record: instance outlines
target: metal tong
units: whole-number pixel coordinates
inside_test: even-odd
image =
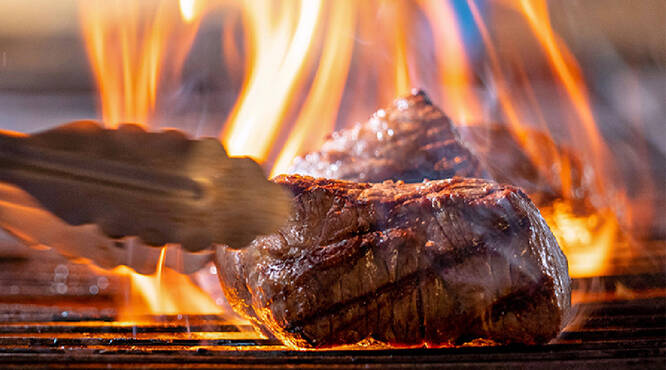
[[[270,233],[288,218],[291,197],[286,189],[267,180],[260,166],[250,158],[229,158],[220,142],[211,138],[196,140],[189,139],[178,131],[148,132],[138,125],[122,125],[117,129],[106,129],[94,122],[80,121],[28,136],[6,132],[0,133],[0,181],[16,185],[31,195],[46,209],[70,225],[97,224],[103,233],[112,238],[137,236],[148,245],[159,246],[169,243],[178,243],[190,251],[200,251],[214,244],[225,244],[233,248],[242,248],[258,235]]]

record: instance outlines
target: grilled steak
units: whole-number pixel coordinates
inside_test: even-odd
[[[319,177],[331,178],[363,182],[380,182],[386,180],[401,180],[407,182],[419,182],[425,179],[442,179],[454,176],[473,177],[482,177],[482,172],[478,161],[461,142],[453,125],[443,112],[433,105],[423,91],[415,90],[412,94],[396,99],[391,106],[378,111],[367,121],[345,130],[334,132],[322,146],[321,150],[309,154],[302,158],[295,159],[291,173]]]
[[[459,344],[475,338],[484,338],[503,343],[542,343],[555,337],[563,324],[570,305],[570,284],[566,259],[538,210],[520,189],[483,180],[457,178],[410,184],[390,181],[372,184],[296,176],[280,176],[273,181],[291,188],[295,198],[294,209],[287,223],[277,233],[256,239],[243,251],[219,247],[216,258],[223,290],[235,310],[289,345],[296,347],[322,347],[354,343],[370,337],[396,346],[443,346]]]

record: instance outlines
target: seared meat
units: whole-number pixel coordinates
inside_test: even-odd
[[[366,122],[356,125],[349,129],[334,132],[322,146],[321,150],[296,159],[290,172],[296,174],[363,182],[380,182],[386,180],[401,180],[407,182],[419,182],[425,179],[442,179],[454,176],[473,177],[482,177],[482,172],[478,161],[460,141],[453,125],[443,112],[433,105],[424,92],[415,90],[412,94],[396,99],[391,106],[378,111]]]
[[[216,259],[225,294],[235,310],[289,345],[296,347],[322,347],[353,343],[370,338],[396,345],[454,345],[476,338],[492,339],[498,342],[540,343],[555,338],[564,322],[570,305],[570,282],[566,259],[538,210],[520,189],[483,180],[457,178],[411,184],[391,182],[372,184],[296,176],[282,176],[273,180],[290,188],[295,197],[294,209],[287,223],[277,233],[255,239],[250,246],[240,251],[219,246]]]

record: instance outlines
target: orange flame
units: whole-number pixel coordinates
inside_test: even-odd
[[[164,69],[179,70],[188,50],[197,28],[196,22],[186,25],[179,23],[179,13],[172,3],[167,1],[141,2],[126,0],[112,1],[91,0],[80,2],[80,15],[84,38],[94,76],[97,82],[103,121],[112,128],[122,122],[148,123],[155,108],[159,86],[162,82]],[[194,18],[194,2],[190,2],[192,9],[187,16]]]
[[[230,155],[247,155],[261,162],[266,159],[275,141],[289,107],[295,99],[294,95],[303,82],[302,71],[306,65],[307,57],[312,47],[312,40],[317,29],[321,8],[321,1],[300,0],[302,1],[285,3],[283,7],[277,7],[274,2],[264,1],[243,2],[243,6],[249,54],[247,59],[246,76],[240,97],[225,127],[222,140]]]
[[[198,28],[196,0],[181,1],[178,9],[169,1],[139,2],[130,0],[108,1],[81,1],[81,24],[93,72],[97,81],[102,114],[105,123],[113,127],[123,122],[149,123],[155,110],[159,92],[158,88],[165,82],[177,83],[177,76]],[[120,315],[120,320],[134,320],[147,315],[222,313],[220,308],[186,276],[163,266],[166,248],[162,249],[156,273],[152,275],[142,275],[125,266],[116,267],[112,272],[129,277],[130,290]]]
[[[605,173],[604,159],[608,158],[592,112],[584,85],[584,80],[576,61],[564,43],[557,39],[551,26],[546,2],[544,0],[536,1],[520,0],[520,7],[534,33],[548,56],[548,61],[556,75],[561,82],[570,98],[570,102],[574,107],[579,123],[583,130],[582,140],[577,141],[579,145],[587,145],[592,150],[594,168],[597,174],[596,179],[596,185],[600,191],[604,187],[601,183]],[[580,138],[577,134],[574,138]]]
[[[505,2],[522,15],[544,53],[555,79],[566,93],[566,101],[571,107],[573,120],[565,122],[573,148],[586,155],[576,158],[582,161],[579,177],[589,178],[584,200],[573,184],[575,169],[570,156],[555,145],[555,141],[537,142],[530,139],[530,127],[536,126],[543,132],[552,135],[540,108],[522,62],[516,61],[511,65],[522,82],[523,92],[508,84],[494,43],[474,1],[468,0],[468,4],[483,41],[489,61],[496,94],[510,130],[532,162],[549,182],[559,188],[562,198],[551,204],[540,205],[541,210],[569,260],[571,277],[595,276],[607,273],[610,267],[609,261],[615,250],[622,243],[621,222],[615,209],[620,208],[631,210],[631,205],[621,195],[621,189],[614,189],[609,180],[611,175],[608,166],[611,156],[598,129],[587,94],[584,79],[576,60],[552,28],[546,2],[517,0]],[[537,122],[531,121],[523,117],[517,102],[527,102],[536,114]]]
[[[152,315],[226,315],[233,316],[214,303],[207,293],[193,283],[189,277],[166,267],[159,268],[160,274],[143,275],[124,265],[118,266],[110,270],[103,270],[91,264],[87,264],[98,274],[103,275],[111,274],[128,278],[129,287],[124,297],[124,301],[119,302],[120,310],[116,321],[129,323],[152,322]]]
[[[461,125],[469,124],[473,119],[479,119],[481,109],[477,98],[471,89],[474,84],[473,74],[465,50],[462,38],[460,34],[458,20],[450,2],[444,1],[429,0],[422,3],[424,12],[428,18],[433,29],[434,44],[440,78],[440,85],[444,93],[443,110],[457,123]]]
[[[462,39],[462,22],[452,1],[420,0],[416,2],[375,0],[362,2],[307,0],[276,2],[268,0],[241,2],[179,0],[177,4],[159,1],[149,10],[128,0],[113,3],[88,1],[82,4],[82,22],[87,47],[98,84],[103,117],[111,126],[125,120],[150,122],[164,84],[175,82],[202,16],[217,5],[235,8],[223,24],[222,47],[231,78],[243,82],[234,106],[220,130],[220,138],[231,155],[248,155],[267,165],[273,175],[287,171],[292,158],[316,148],[340,122],[350,123],[365,116],[417,83],[427,88],[458,125],[477,124],[486,117],[487,103],[479,98],[480,85]],[[599,275],[605,273],[624,224],[616,209],[622,207],[630,218],[636,213],[622,189],[609,185],[611,154],[598,130],[582,72],[574,56],[553,29],[545,0],[505,0],[496,4],[513,7],[536,44],[524,46],[542,51],[543,64],[549,67],[552,81],[561,92],[562,106],[571,119],[564,123],[568,136],[580,158],[567,155],[554,139],[544,143],[533,140],[531,134],[536,128],[552,139],[554,125],[542,112],[524,60],[518,55],[507,61],[475,1],[466,0],[486,53],[491,87],[508,128],[539,173],[540,179],[559,191],[561,199],[538,205],[569,259],[572,277]],[[578,175],[588,180],[583,196],[575,180]],[[241,21],[244,40],[238,41],[236,23]],[[150,286],[143,277],[134,277],[136,286]],[[171,312],[171,308],[160,308],[150,304],[152,310]]]
[[[205,314],[222,314],[223,310],[215,304],[209,296],[199,288],[186,276],[164,266],[166,247],[161,250],[159,262],[155,273],[151,275],[142,275],[125,266],[120,266],[114,269],[113,272],[128,277],[130,281],[130,290],[127,297],[127,301],[119,314],[119,321],[133,321],[149,319],[149,315]]]
[[[544,216],[563,250],[568,257],[570,274],[574,277],[589,277],[602,275],[606,270],[611,252],[618,236],[619,227],[614,214],[607,209],[593,214],[577,215],[566,201],[556,201],[553,205],[542,210]]]
[[[394,85],[395,83],[394,93],[396,96],[406,94],[412,86],[409,69],[407,33],[403,31],[408,27],[410,19],[405,16],[404,12],[408,12],[409,10],[405,2],[400,1],[390,8],[390,18],[395,20],[395,24],[393,28],[392,43],[393,41],[394,77]]]
[[[283,147],[272,169],[271,176],[287,172],[290,163],[295,156],[301,153],[306,145],[319,145],[327,133],[333,131],[333,125],[336,119],[350,64],[353,47],[353,34],[356,12],[352,4],[344,2],[338,6],[334,6],[330,14],[330,27],[337,29],[341,32],[328,32],[325,41],[320,63],[318,68],[308,96],[287,141]],[[321,122],[321,126],[313,127],[312,122]]]

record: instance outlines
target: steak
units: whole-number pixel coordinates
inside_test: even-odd
[[[484,177],[478,160],[461,142],[454,126],[441,110],[434,106],[423,91],[415,90],[409,95],[396,99],[391,106],[377,111],[368,121],[356,125],[351,128],[334,132],[322,146],[320,150],[295,159],[290,173],[319,177],[339,179],[362,182],[381,182],[385,180],[401,180],[407,182],[419,182],[425,179],[441,179],[451,177],[455,175],[465,177]]]
[[[536,207],[520,189],[484,180],[456,178],[408,184],[390,181],[373,184],[288,175],[273,179],[294,193],[294,208],[288,221],[277,233],[257,238],[246,249],[238,250],[218,246],[216,261],[223,289],[232,307],[259,327],[293,347],[327,347],[372,339],[398,346],[450,346],[481,338],[503,343],[544,343],[555,337],[566,320],[570,305],[570,281],[566,259]]]

